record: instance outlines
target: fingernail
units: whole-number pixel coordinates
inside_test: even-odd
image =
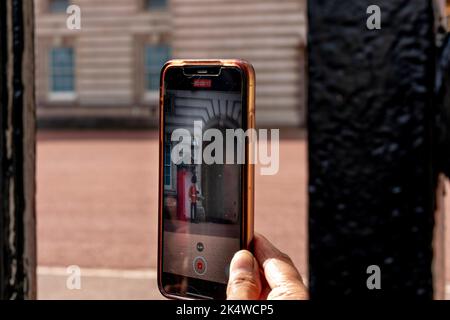
[[[232,272],[239,270],[247,272],[253,272],[254,266],[254,260],[253,256],[250,252],[246,251],[238,251],[240,252],[236,253],[232,260],[230,270]]]

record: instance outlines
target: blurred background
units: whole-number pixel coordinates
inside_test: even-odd
[[[303,276],[307,278],[307,154],[305,122],[306,80],[306,0],[35,0],[36,22],[36,79],[38,124],[37,157],[38,299],[161,299],[156,284],[157,224],[158,121],[159,72],[164,62],[172,58],[244,58],[255,66],[257,80],[256,113],[257,127],[281,129],[280,170],[276,176],[261,176],[256,168],[256,231],[265,235],[277,246],[292,257]],[[81,8],[81,30],[71,30],[66,27],[66,9],[73,3]],[[80,266],[82,275],[81,290],[71,290],[66,286],[68,266]],[[450,265],[450,255],[447,255],[447,270]],[[445,1],[439,1],[445,12]],[[450,237],[447,227],[447,245]],[[446,281],[450,284],[450,271]]]
[[[239,58],[248,60],[255,66],[258,81],[257,85],[258,124],[299,127],[305,124],[305,75],[306,17],[305,0],[250,0],[245,2],[232,0],[133,0],[129,1],[111,0],[36,0],[37,60],[37,97],[39,104],[39,117],[42,124],[52,124],[54,120],[64,120],[69,124],[92,126],[99,125],[99,118],[121,127],[125,122],[156,125],[158,117],[159,73],[164,62],[172,58]],[[66,8],[71,4],[77,4],[81,10],[81,30],[69,30],[66,26]]]
[[[257,77],[257,123],[259,127],[281,128],[280,171],[276,176],[260,176],[256,169],[256,231],[265,235],[291,257],[306,277],[306,189],[305,98],[306,0],[300,0],[129,0],[36,0],[36,84],[38,107],[37,177],[38,263],[38,297],[42,299],[161,298],[156,285],[157,222],[158,123],[159,72],[165,61],[174,58],[239,58],[248,60],[254,65]],[[73,3],[81,8],[81,30],[71,30],[66,27],[66,9]],[[67,266],[80,266],[82,278],[81,290],[71,290],[66,287]]]

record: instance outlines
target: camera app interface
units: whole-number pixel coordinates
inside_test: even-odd
[[[235,252],[240,249],[241,195],[241,187],[242,164],[226,161],[227,153],[233,152],[232,159],[238,155],[237,145],[226,145],[227,129],[242,129],[242,97],[240,85],[230,86],[229,82],[221,80],[227,75],[222,69],[222,77],[185,77],[180,88],[166,88],[164,102],[164,148],[163,261],[163,272],[185,277],[227,284],[229,264]]]

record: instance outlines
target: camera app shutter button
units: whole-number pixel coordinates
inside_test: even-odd
[[[193,261],[193,268],[195,273],[199,275],[204,275],[206,272],[207,268],[207,264],[206,260],[202,257],[198,256],[200,257],[196,257]]]

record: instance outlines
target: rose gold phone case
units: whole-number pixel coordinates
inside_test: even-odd
[[[158,286],[161,293],[167,298],[176,299],[189,300],[191,299],[169,294],[164,289],[161,282],[162,272],[162,248],[163,226],[163,194],[164,190],[163,183],[163,165],[164,129],[164,81],[166,72],[169,68],[189,66],[213,66],[236,67],[240,69],[246,83],[247,126],[244,130],[255,128],[255,73],[252,65],[246,61],[234,59],[226,60],[181,60],[177,59],[168,61],[163,67],[161,71],[160,84],[160,97],[159,106],[160,118],[159,141],[159,160],[158,215]],[[242,205],[243,211],[241,225],[241,242],[243,245],[243,249],[250,249],[251,242],[253,238],[254,230],[254,164],[249,162],[253,158],[254,148],[250,147],[249,143],[246,143],[246,163],[244,166],[244,182],[242,190]]]

